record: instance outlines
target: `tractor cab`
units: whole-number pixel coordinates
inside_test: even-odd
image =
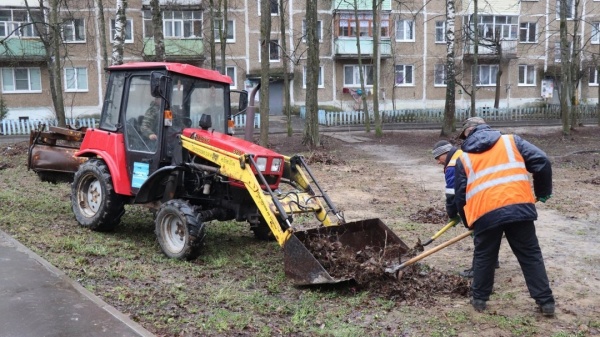
[[[171,164],[179,141],[178,137],[185,128],[207,128],[213,131],[232,135],[230,89],[231,79],[214,71],[193,67],[183,64],[161,64],[133,63],[125,65],[110,67],[110,77],[100,122],[99,129],[123,134],[127,169],[131,179],[131,189],[134,195],[149,175],[161,167]],[[235,103],[244,107],[244,95],[240,95],[240,102]]]

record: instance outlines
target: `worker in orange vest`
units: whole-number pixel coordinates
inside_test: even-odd
[[[464,223],[474,231],[474,247],[473,280],[471,285],[472,295],[471,303],[475,309],[480,312],[486,309],[486,304],[493,289],[495,268],[501,240],[505,236],[521,267],[530,295],[535,301],[544,316],[553,316],[555,311],[555,302],[549,283],[534,224],[537,219],[536,201],[546,202],[552,195],[552,174],[551,163],[543,151],[516,135],[503,135],[498,131],[492,130],[481,117],[472,117],[465,121],[459,138],[465,139],[461,147],[463,153],[455,166],[455,201],[460,215]],[[529,172],[533,177],[533,192],[529,180]]]

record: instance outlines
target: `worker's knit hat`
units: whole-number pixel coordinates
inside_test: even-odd
[[[432,152],[434,159],[436,159],[440,156],[448,152],[452,149],[452,146],[450,142],[444,140],[437,142],[434,146]]]
[[[465,139],[467,136],[466,131],[473,128],[478,125],[482,124],[486,124],[485,120],[483,118],[479,117],[471,117],[464,121],[462,130],[461,131],[458,138],[461,139]]]

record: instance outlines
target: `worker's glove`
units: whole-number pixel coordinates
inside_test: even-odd
[[[454,226],[455,226],[461,222],[461,220],[460,216],[456,216],[452,218],[448,221],[453,222],[455,222]]]
[[[551,194],[543,197],[538,197],[537,196],[536,201],[540,201],[540,202],[544,203],[553,196]]]

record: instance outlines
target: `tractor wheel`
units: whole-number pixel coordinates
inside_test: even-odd
[[[182,260],[193,260],[199,255],[203,246],[205,235],[205,226],[197,217],[195,212],[188,202],[175,199],[167,202],[161,205],[156,215],[155,224],[155,232],[160,246],[165,255],[171,258]]]
[[[265,220],[261,217],[259,224],[255,226],[251,226],[251,230],[252,230],[256,239],[263,241],[271,241],[275,239],[275,237],[272,231]]]
[[[114,191],[111,175],[105,163],[100,160],[92,159],[82,164],[75,174],[72,186],[71,202],[73,211],[77,221],[81,226],[89,228],[95,231],[112,231],[119,223],[121,218],[124,213],[124,199]]]

